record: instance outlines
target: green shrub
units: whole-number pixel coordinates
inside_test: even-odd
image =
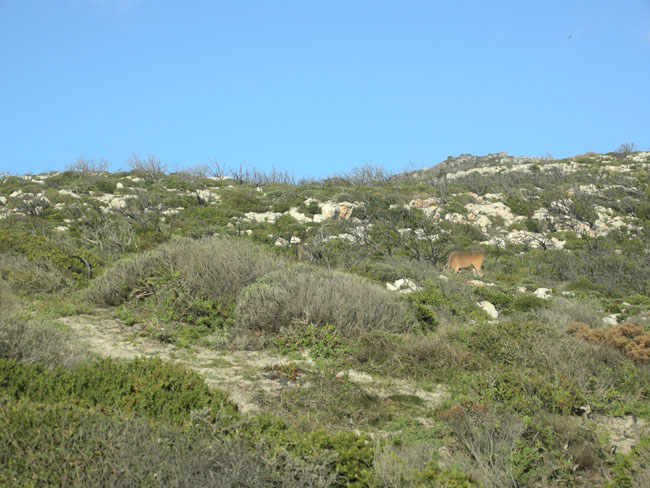
[[[458,320],[469,320],[470,318],[479,319],[485,317],[484,313],[479,309],[471,298],[464,295],[461,292],[442,287],[429,280],[425,284],[421,290],[408,294],[407,297],[415,309],[416,315],[419,321],[426,326],[436,326],[440,324],[439,315],[446,310],[450,313],[452,317]]]
[[[306,322],[321,326],[328,324],[335,325],[344,336],[350,336],[373,329],[381,329],[393,331],[405,331],[413,319],[407,306],[400,300],[399,296],[356,276],[337,271],[333,271],[302,264],[271,273],[258,282],[244,290],[237,300],[236,321],[240,329],[250,331],[260,331],[276,335],[281,328],[295,323]]]
[[[319,454],[330,452],[336,453],[335,467],[338,478],[337,486],[359,487],[366,486],[371,478],[373,458],[373,445],[368,437],[350,432],[329,433],[322,429],[315,430],[307,433],[296,430],[281,420],[268,416],[260,416],[244,431],[244,435],[256,444],[261,443],[274,450],[284,450],[303,459],[307,460]]]
[[[508,312],[513,300],[509,294],[505,293],[494,287],[477,287],[472,290],[479,299],[486,300],[494,305],[499,311]]]
[[[58,367],[50,371],[40,364],[27,365],[12,359],[0,359],[0,390],[16,400],[26,399],[34,402],[49,403],[73,403],[89,407],[100,407],[145,415],[149,417],[182,423],[188,421],[192,411],[206,409],[215,418],[232,420],[237,416],[236,407],[228,401],[225,394],[219,391],[210,391],[204,381],[196,372],[189,370],[178,364],[166,363],[159,359],[138,359],[131,361],[120,361],[104,359],[89,363],[81,363],[72,371]]]
[[[519,312],[528,312],[535,309],[544,308],[548,306],[547,300],[538,297],[532,294],[522,294],[515,298],[512,302],[512,310]]]
[[[196,414],[197,424],[191,427],[149,422],[144,419],[67,404],[39,404],[12,401],[0,405],[0,417],[3,427],[0,431],[0,483],[4,486],[81,486],[86,487],[131,486],[164,487],[172,486],[265,488],[271,486],[296,488],[333,486],[337,477],[331,456],[315,455],[306,462],[280,451],[272,454],[240,438],[221,439],[213,434],[200,414]]]
[[[44,236],[31,234],[17,230],[7,229],[0,229],[0,257],[3,253],[23,257],[30,263],[48,270],[54,270],[65,277],[80,282],[86,282],[89,278],[89,272],[86,263],[90,266],[91,270],[97,270],[103,265],[100,257],[84,249],[67,249],[59,243]]]
[[[328,324],[322,326],[318,326],[311,323],[304,326],[293,327],[283,331],[273,341],[273,345],[285,351],[299,351],[301,347],[308,349],[312,358],[339,359],[346,353],[347,349],[340,331],[336,326]]]
[[[606,488],[632,488],[646,486],[650,486],[650,437],[645,437],[626,455],[618,454],[614,465],[612,468],[613,480],[605,485]]]

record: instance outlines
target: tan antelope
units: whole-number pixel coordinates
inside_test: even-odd
[[[475,276],[482,277],[481,268],[485,254],[478,252],[467,252],[455,251],[450,254],[444,268],[450,268],[454,270],[455,274],[459,273],[461,269],[472,269]]]

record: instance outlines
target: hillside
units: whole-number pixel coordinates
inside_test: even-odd
[[[498,154],[450,157],[433,167],[394,175],[369,164],[329,178],[296,182],[287,172],[241,168],[229,171],[216,163],[169,173],[156,157],[132,158],[129,171],[109,173],[103,162],[79,159],[65,171],[33,175],[0,175],[0,392],[2,484],[21,485],[35,479],[47,486],[124,484],[170,486],[240,486],[244,479],[252,486],[648,486],[650,477],[650,151],[585,155],[559,160]],[[443,267],[452,250],[485,253],[480,277],[467,268],[455,275]]]

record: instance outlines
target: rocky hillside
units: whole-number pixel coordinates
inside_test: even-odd
[[[256,452],[255,456],[240,455],[244,468],[215,466],[211,457],[200,457],[201,469],[169,462],[168,480],[193,480],[196,472],[247,472],[263,486],[270,473],[294,472],[299,486],[641,486],[649,479],[650,361],[650,152],[587,154],[565,159],[515,157],[504,154],[453,156],[431,168],[394,175],[369,164],[327,179],[297,182],[283,172],[199,166],[169,173],[155,157],[133,159],[130,171],[109,173],[101,161],[79,160],[60,173],[0,176],[0,415],[16,428],[0,432],[0,457],[16,461],[0,471],[1,483],[25,484],[35,471],[50,480],[77,479],[72,484],[95,486],[95,473],[110,473],[114,482],[157,485],[149,465],[161,456],[156,439],[171,435],[183,449],[170,456],[194,459],[190,446],[196,442],[210,450]],[[136,467],[123,447],[114,447],[114,462],[83,458],[62,436],[89,428],[79,420],[89,415],[106,430],[93,430],[86,451],[107,443],[106,431],[146,454]],[[485,254],[480,277],[467,268],[455,275],[443,266],[453,250]],[[156,383],[136,376],[133,360],[141,355],[165,360],[136,366],[166,379]],[[150,402],[132,399],[141,390],[121,388],[128,383],[151,385]],[[88,378],[103,375],[125,378],[101,389]],[[131,438],[119,426],[127,420],[143,435]],[[42,453],[42,464],[20,464],[32,452]],[[159,393],[178,410],[157,409]],[[62,432],[53,420],[63,416],[71,426]],[[57,364],[70,368],[68,372],[45,373]],[[97,355],[121,359],[115,363],[97,362]],[[78,410],[63,412],[62,401]]]

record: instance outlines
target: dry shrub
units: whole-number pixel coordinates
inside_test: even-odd
[[[375,331],[363,335],[352,350],[353,358],[363,365],[364,370],[396,376],[414,378],[437,377],[444,380],[449,371],[474,370],[480,368],[481,358],[454,340],[451,336],[452,330],[441,326],[434,334],[393,337],[381,332]]]
[[[332,324],[336,326],[343,335],[350,337],[369,330],[378,329],[397,332],[406,330],[413,319],[410,309],[400,300],[399,296],[384,289],[357,276],[307,265],[296,265],[290,268],[271,273],[259,282],[249,287],[238,297],[236,311],[238,327],[246,331],[258,331],[274,334],[279,332],[282,327],[296,322],[311,323],[318,325]]]
[[[519,474],[513,458],[517,449],[521,446],[526,427],[520,419],[507,412],[498,412],[479,405],[474,405],[467,407],[457,406],[448,411],[442,413],[442,417],[451,427],[462,448],[461,452],[465,455],[458,459],[459,463],[464,471],[472,473],[474,478],[478,480],[483,486],[499,488],[525,486],[517,479]]]
[[[188,238],[177,238],[149,252],[119,262],[92,282],[86,293],[87,298],[100,305],[118,305],[132,298],[143,298],[162,291],[166,291],[182,296],[185,300],[204,299],[228,302],[233,300],[239,291],[265,274],[284,266],[284,260],[249,241],[233,238],[206,238],[195,240]]]
[[[21,255],[15,254],[0,254],[0,275],[16,289],[26,293],[50,293],[61,289],[66,286],[67,280],[63,273],[49,263],[41,260],[35,261],[31,261]]]
[[[535,313],[539,320],[544,323],[557,326],[566,327],[569,322],[580,322],[588,324],[592,327],[596,328],[602,325],[602,306],[599,300],[589,298],[575,299],[569,299],[558,297],[549,301],[549,307],[538,309]]]
[[[67,334],[58,329],[54,325],[32,321],[26,321],[15,318],[0,317],[0,358],[16,359],[28,364],[41,363],[48,367],[54,367],[60,365],[68,367],[73,367],[88,358],[88,354],[72,342]]]
[[[436,453],[436,448],[432,443],[424,442],[419,442],[409,445],[396,445],[388,443],[377,446],[374,451],[373,474],[373,480],[376,486],[387,488],[405,488],[417,486],[414,476],[414,471],[426,469],[427,464],[433,460]]]
[[[600,329],[594,329],[583,323],[575,322],[571,322],[568,326],[567,331],[595,344],[602,344],[614,347],[620,350],[627,356],[635,361],[645,363],[650,362],[650,333],[644,331],[642,328],[629,323],[618,325],[606,330]]]
[[[13,293],[9,285],[0,277],[0,309],[3,315],[7,316],[14,312],[17,308],[18,304],[18,299]]]

